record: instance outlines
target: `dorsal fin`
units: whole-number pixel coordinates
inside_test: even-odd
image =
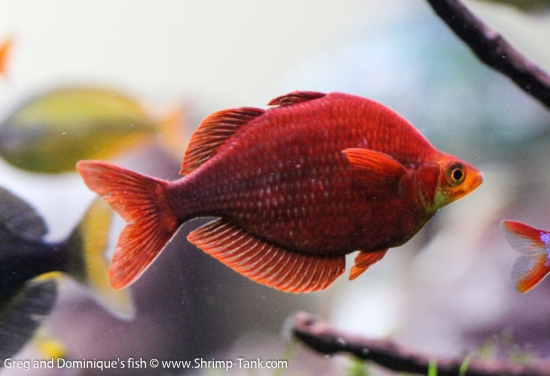
[[[270,106],[284,106],[307,101],[320,98],[325,96],[326,94],[324,93],[308,91],[294,91],[287,94],[276,98],[272,100],[267,104]]]
[[[184,157],[180,174],[188,174],[217,153],[218,148],[226,142],[241,127],[249,122],[253,119],[263,114],[265,110],[256,108],[246,107],[215,112],[204,119],[192,136]]]

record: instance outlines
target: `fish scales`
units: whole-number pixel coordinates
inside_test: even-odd
[[[112,286],[120,289],[135,280],[158,254],[180,225],[191,218],[208,216],[220,218],[188,234],[189,241],[238,272],[260,283],[291,292],[316,291],[327,287],[344,269],[344,254],[361,250],[349,278],[355,278],[384,255],[388,248],[404,244],[443,206],[467,194],[481,184],[482,174],[474,168],[454,157],[436,150],[410,123],[388,108],[367,99],[340,93],[293,92],[269,102],[275,106],[267,110],[246,107],[216,112],[205,119],[192,137],[182,165],[183,178],[170,182],[149,177],[98,161],[79,161],[78,170],[89,187],[100,195],[130,223],[121,234],[109,272]]]
[[[402,119],[394,113],[377,112],[378,108],[368,101],[362,101],[352,106],[346,104],[355,97],[339,94],[329,95],[319,100],[271,109],[249,123],[243,131],[234,135],[212,160],[208,161],[178,187],[181,197],[193,196],[194,209],[185,208],[184,213],[194,216],[221,216],[229,219],[247,232],[288,248],[316,254],[344,254],[360,248],[376,249],[383,245],[393,246],[399,243],[387,243],[387,238],[402,238],[401,233],[409,233],[423,214],[417,206],[403,207],[403,212],[410,212],[406,220],[393,220],[400,226],[389,227],[376,220],[387,215],[387,211],[395,202],[373,203],[365,191],[353,183],[352,169],[341,150],[351,147],[367,147],[390,154],[403,163],[417,165],[428,155],[436,151],[412,128],[401,127]],[[376,132],[381,124],[400,131],[408,142],[393,142],[388,132]],[[377,232],[379,237],[364,236],[370,232]],[[415,205],[417,200],[411,196],[410,201]],[[333,225],[337,217],[338,225]]]

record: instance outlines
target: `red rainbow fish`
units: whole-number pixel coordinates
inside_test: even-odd
[[[515,263],[512,270],[512,278],[519,292],[524,293],[528,291],[538,284],[550,271],[550,232],[545,230],[537,229],[523,223],[514,221],[502,220],[501,227],[506,239],[512,247],[523,254]]]
[[[467,163],[437,150],[406,120],[381,104],[360,97],[339,93],[293,92],[270,101],[268,110],[246,107],[219,111],[207,117],[193,135],[184,157],[181,172],[186,176],[171,182],[149,177],[100,161],[79,161],[77,168],[88,187],[106,200],[128,223],[120,236],[109,273],[111,284],[115,289],[124,287],[135,280],[155,258],[183,223],[197,217],[220,217],[188,234],[188,240],[229,267],[257,282],[288,292],[310,292],[326,288],[345,270],[345,254],[360,250],[350,274],[352,280],[384,256],[388,248],[404,244],[442,207],[466,195],[482,183],[482,174]]]

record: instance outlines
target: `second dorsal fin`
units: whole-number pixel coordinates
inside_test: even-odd
[[[222,145],[242,126],[246,124],[255,118],[262,115],[265,111],[261,109],[248,107],[239,108],[219,111],[212,114],[203,120],[192,136],[184,157],[180,174],[187,174],[191,172],[207,160],[214,156],[217,152],[218,148]]]
[[[275,98],[268,103],[269,106],[284,106],[320,98],[325,96],[326,94],[324,93],[308,91],[294,91],[288,94]]]

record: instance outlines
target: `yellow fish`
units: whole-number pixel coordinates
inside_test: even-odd
[[[183,128],[183,110],[179,110],[168,115],[165,119],[159,120],[152,118],[138,102],[129,97],[111,90],[80,88],[69,88],[51,91],[32,100],[20,107],[0,125],[0,157],[15,167],[33,172],[54,173],[74,171],[76,162],[83,159],[110,159],[122,152],[139,146],[149,141],[162,140],[161,144],[173,155],[181,157],[180,145],[185,139]]]

